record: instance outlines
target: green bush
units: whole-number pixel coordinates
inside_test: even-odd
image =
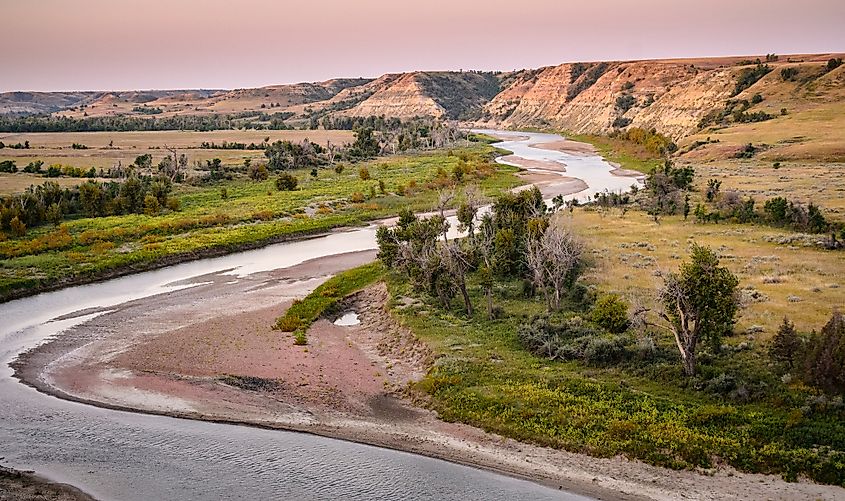
[[[600,296],[595,303],[590,313],[590,319],[595,323],[612,333],[622,333],[629,327],[630,323],[628,315],[629,304],[617,294],[607,294]]]
[[[295,190],[298,184],[298,179],[294,176],[288,173],[282,173],[276,178],[275,183],[276,188],[280,191],[291,191]]]

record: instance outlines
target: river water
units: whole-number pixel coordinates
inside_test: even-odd
[[[417,455],[304,434],[108,410],[67,401],[43,394],[15,380],[8,364],[19,354],[112,307],[133,300],[191,286],[188,279],[222,271],[238,278],[258,272],[289,267],[314,258],[375,248],[375,225],[302,241],[276,244],[227,256],[191,262],[93,284],[73,287],[0,304],[0,463],[20,469],[31,469],[55,481],[72,484],[102,500],[322,499],[367,500],[378,499],[501,500],[528,499],[582,500],[586,498],[505,476]],[[633,180],[610,175],[612,167],[595,155],[580,157],[531,147],[534,143],[561,140],[557,135],[526,133],[513,133],[512,139],[496,144],[526,159],[562,161],[568,166],[565,175],[584,179],[590,188],[574,196],[581,198],[607,189],[614,191],[628,189]]]

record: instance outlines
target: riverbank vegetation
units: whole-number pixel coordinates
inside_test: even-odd
[[[665,135],[639,128],[631,128],[631,129],[606,136],[585,134],[564,134],[574,140],[592,144],[606,160],[622,165],[627,169],[635,170],[643,173],[647,173],[662,164],[666,155],[675,151],[678,147]]]
[[[260,245],[283,238],[293,238],[396,214],[401,207],[424,211],[436,204],[439,189],[463,183],[478,183],[487,193],[496,193],[518,184],[513,168],[491,162],[494,150],[486,144],[471,143],[466,147],[394,156],[365,161],[371,178],[362,180],[357,168],[295,168],[284,171],[298,180],[296,189],[282,192],[277,189],[275,176],[256,180],[220,162],[210,164],[208,177],[216,171],[223,174],[215,179],[195,185],[184,183],[175,185],[157,212],[131,211],[98,217],[68,213],[57,223],[19,229],[17,233],[7,226],[0,243],[0,297],[7,298],[52,286],[80,281],[122,272]]]
[[[275,323],[274,329],[291,333],[294,337],[296,345],[307,345],[306,333],[311,324],[322,316],[336,313],[335,308],[341,299],[381,279],[386,271],[380,262],[376,262],[339,273],[322,284],[302,300],[295,301]]]
[[[707,469],[726,464],[743,471],[777,473],[792,480],[802,477],[842,486],[845,481],[845,407],[842,403],[845,332],[842,317],[829,306],[843,302],[839,287],[832,287],[801,307],[783,297],[783,308],[768,309],[768,297],[758,291],[758,270],[776,263],[792,271],[791,263],[814,262],[819,269],[801,271],[819,281],[841,276],[841,264],[830,251],[800,247],[786,252],[775,242],[754,239],[777,229],[732,225],[727,233],[716,235],[677,216],[664,216],[659,225],[641,210],[615,213],[612,225],[607,211],[591,206],[548,215],[530,194],[500,198],[479,225],[475,237],[443,241],[444,223],[437,215],[423,220],[405,214],[396,228],[380,232],[380,257],[391,271],[387,276],[394,314],[435,352],[436,362],[412,391],[445,420],[462,422],[520,440],[605,457],[623,455],[666,467]],[[799,318],[798,327],[782,327],[784,317]]]

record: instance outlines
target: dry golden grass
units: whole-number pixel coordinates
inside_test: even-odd
[[[696,184],[701,190],[705,187],[708,179],[715,178],[722,181],[721,191],[734,190],[739,191],[744,196],[753,196],[760,206],[768,199],[779,196],[807,204],[811,202],[822,207],[826,216],[832,219],[845,220],[845,164],[837,163],[819,163],[803,161],[791,162],[782,162],[779,168],[775,169],[772,162],[762,162],[758,160],[729,160],[704,163],[690,163],[696,169]]]
[[[771,120],[756,123],[736,124],[720,129],[708,129],[685,138],[678,143],[682,147],[710,138],[720,143],[709,144],[684,155],[688,160],[701,160],[722,159],[732,156],[741,146],[751,143],[764,149],[756,157],[764,161],[811,160],[827,162],[845,162],[845,65],[828,73],[820,62],[773,65],[773,70],[754,85],[740,94],[734,99],[751,101],[754,94],[760,94],[764,100],[750,108],[749,112],[765,112],[777,117]],[[779,71],[788,67],[799,71],[795,81],[783,81]],[[783,116],[780,111],[785,108],[788,114]]]
[[[30,186],[42,184],[49,179],[43,177],[30,174],[22,173],[11,174],[3,173],[0,176],[0,196],[21,192]],[[54,181],[64,187],[68,187],[78,185],[86,179],[72,178],[50,178],[49,180]]]
[[[788,316],[803,331],[819,329],[829,318],[833,309],[845,307],[845,261],[842,254],[799,245],[785,245],[769,241],[795,234],[768,227],[729,224],[707,225],[685,222],[679,217],[664,218],[656,225],[647,214],[634,210],[621,217],[619,212],[603,213],[578,208],[572,216],[560,215],[562,224],[571,225],[586,242],[591,250],[595,266],[588,272],[588,280],[603,290],[619,292],[635,304],[655,307],[654,292],[660,281],[658,272],[675,271],[688,254],[688,246],[694,242],[712,247],[721,254],[723,263],[738,275],[745,296],[750,297],[756,291],[763,295],[742,309],[738,319],[737,332],[742,332],[755,325],[764,329],[756,338],[764,341],[773,334],[784,316]]]
[[[220,145],[223,141],[249,143],[259,143],[269,136],[271,142],[278,140],[299,141],[307,139],[324,145],[328,142],[339,145],[355,141],[352,131],[324,130],[223,130],[206,132],[184,131],[47,133],[26,133],[20,134],[0,133],[0,140],[7,144],[29,141],[32,148],[19,150],[7,148],[0,150],[0,160],[14,159],[20,169],[33,160],[43,160],[46,166],[57,164],[84,167],[109,168],[120,162],[124,165],[131,164],[137,156],[147,153],[152,154],[154,165],[169,153],[163,146],[175,147],[188,156],[190,162],[219,158],[226,164],[241,164],[245,158],[259,159],[264,157],[262,150],[244,150],[198,149],[202,142],[214,142]],[[73,143],[85,144],[89,149],[79,150],[70,148]],[[111,140],[113,147],[108,147]]]
[[[29,141],[33,148],[69,148],[74,143],[80,143],[92,148],[107,148],[111,140],[115,148],[139,148],[162,147],[166,144],[180,148],[199,147],[202,142],[222,143],[223,141],[248,143],[252,142],[259,143],[268,136],[271,142],[278,140],[301,141],[306,138],[317,143],[324,144],[328,141],[337,144],[354,141],[353,131],[331,130],[219,130],[205,132],[193,131],[151,131],[129,132],[69,132],[47,133],[0,133],[0,140],[8,144]],[[13,150],[0,150],[0,154],[5,155]]]

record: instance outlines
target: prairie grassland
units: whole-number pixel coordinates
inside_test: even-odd
[[[22,192],[32,185],[39,185],[49,179],[41,176],[19,172],[14,174],[4,173],[0,174],[0,196]],[[86,179],[61,177],[59,178],[49,178],[50,181],[54,181],[63,187],[69,187],[78,185]]]
[[[735,190],[746,196],[753,196],[760,206],[768,199],[779,196],[792,200],[797,200],[805,204],[811,202],[822,207],[826,217],[838,220],[845,220],[845,163],[822,163],[810,161],[784,161],[775,169],[772,162],[753,160],[727,160],[699,163],[690,163],[696,170],[696,184],[699,188],[705,187],[708,179],[714,178],[722,181],[721,191]]]
[[[633,303],[651,308],[655,306],[655,292],[660,279],[658,274],[677,270],[679,264],[688,254],[688,247],[693,242],[710,246],[719,252],[722,262],[738,276],[745,304],[738,317],[737,332],[764,329],[755,335],[759,341],[765,341],[775,333],[785,315],[794,321],[798,329],[807,332],[821,327],[829,319],[833,309],[845,307],[845,265],[841,252],[821,250],[796,243],[786,244],[796,233],[763,226],[731,224],[699,224],[684,220],[679,216],[663,217],[657,225],[646,213],[631,210],[622,217],[618,211],[604,212],[580,208],[571,215],[561,215],[562,223],[571,226],[587,243],[594,266],[587,275],[588,280],[603,290],[621,293]]]
[[[337,145],[354,141],[353,131],[337,130],[216,130],[214,131],[140,131],[118,132],[59,132],[37,133],[0,133],[0,140],[7,144],[29,141],[32,148],[44,148],[48,149],[61,148],[69,149],[73,143],[83,144],[93,149],[102,149],[109,148],[109,143],[113,142],[113,148],[132,149],[169,146],[180,148],[198,148],[202,142],[214,142],[219,144],[225,141],[232,142],[259,143],[269,136],[271,142],[278,140],[301,141],[306,138],[314,142],[325,145],[328,140]],[[2,154],[25,150],[0,150]],[[86,150],[72,150],[82,153]]]
[[[705,141],[709,138],[712,142],[683,155],[684,159],[690,161],[706,161],[730,158],[743,146],[750,143],[760,148],[756,158],[765,162],[784,161],[845,162],[845,102],[827,103],[824,107],[794,112],[767,121],[755,123],[737,124],[721,129],[704,131],[687,137],[680,141],[679,146],[683,148],[697,141]],[[780,112],[767,108],[767,112],[775,114]]]
[[[439,168],[449,173],[459,161],[457,154],[466,153],[477,170],[468,174],[466,182],[478,183],[485,192],[493,194],[520,184],[514,173],[517,169],[488,162],[493,149],[486,145],[478,145],[465,149],[455,149],[453,155],[443,151],[380,159],[366,163],[372,179],[360,180],[357,165],[338,173],[330,169],[321,169],[318,178],[312,178],[306,170],[293,172],[299,179],[298,190],[281,192],[274,187],[274,178],[261,182],[238,180],[203,187],[179,186],[174,196],[180,200],[181,210],[153,216],[138,214],[67,220],[58,227],[46,226],[31,229],[24,237],[0,241],[0,298],[63,280],[99,276],[129,267],[140,268],[179,256],[196,256],[211,250],[232,250],[284,238],[324,231],[337,227],[359,224],[367,220],[394,215],[402,208],[430,211],[437,198],[437,191],[425,187],[437,179]],[[381,194],[379,181],[384,182],[385,192]],[[226,199],[221,194],[222,187],[226,188]]]
[[[121,162],[124,166],[131,164],[137,156],[147,153],[152,154],[154,165],[169,153],[164,146],[176,148],[188,156],[190,162],[220,158],[224,164],[241,164],[245,158],[258,159],[264,158],[262,150],[241,150],[199,149],[202,142],[213,142],[220,145],[223,141],[260,144],[267,137],[271,142],[282,140],[297,142],[307,139],[324,146],[329,142],[338,145],[354,142],[353,131],[327,130],[219,130],[202,132],[194,131],[85,132],[37,133],[0,133],[0,140],[8,145],[30,141],[30,149],[17,149],[5,148],[0,151],[0,160],[14,159],[20,169],[33,160],[42,160],[48,166],[56,163],[78,167],[110,168]],[[70,146],[75,143],[85,145],[89,149],[74,149]]]

